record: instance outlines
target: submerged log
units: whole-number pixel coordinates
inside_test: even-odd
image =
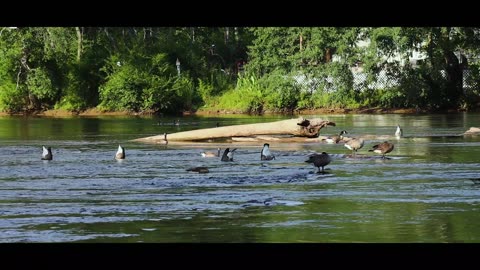
[[[194,130],[168,134],[167,139],[169,141],[197,141],[221,138],[242,137],[246,137],[258,135],[290,135],[311,138],[315,138],[319,136],[320,129],[326,126],[335,126],[335,123],[330,121],[318,119],[313,119],[309,120],[301,117],[302,118],[277,121],[277,122],[236,125]],[[136,139],[133,141],[157,143],[163,141],[164,141],[164,135],[158,135]]]

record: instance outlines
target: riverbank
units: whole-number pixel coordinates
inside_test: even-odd
[[[327,114],[372,114],[393,113],[404,114],[421,113],[425,113],[426,111],[411,109],[394,109],[374,108],[352,109],[333,109],[322,108],[318,109],[296,110],[289,114],[302,115]],[[243,114],[240,112],[230,111],[220,110],[222,111],[203,110],[195,112],[196,115],[204,115],[227,114]],[[266,115],[271,114],[283,114],[276,112],[265,112]]]
[[[461,112],[461,110],[456,110],[438,111],[434,112],[420,109],[412,109],[398,108],[394,109],[378,108],[345,109],[333,109],[319,108],[321,109],[301,110],[296,110],[289,114],[298,115],[332,114],[404,114],[427,113],[450,113]],[[40,111],[29,113],[19,113],[13,114],[2,112],[0,112],[0,116],[9,116],[14,115],[23,116],[27,115],[34,116],[57,117],[86,116],[84,117],[95,116],[137,116],[156,115],[152,112],[139,112],[139,113],[128,111],[116,111],[112,112],[99,110],[94,108],[79,112],[75,112],[63,110],[52,110]],[[183,115],[196,115],[203,116],[213,115],[246,114],[242,112],[231,110],[201,110],[193,112],[188,111],[183,113]],[[266,112],[262,115],[283,114],[287,113],[270,112]]]
[[[139,115],[143,115],[140,113],[125,111],[116,111],[114,112],[102,111],[95,108],[91,108],[84,111],[78,112],[63,110],[52,110],[40,111],[25,113],[16,113],[12,114],[4,112],[0,112],[0,116],[10,116],[14,115],[19,116],[35,116],[56,117],[60,117],[83,116],[118,116]],[[145,115],[151,115],[150,113]]]

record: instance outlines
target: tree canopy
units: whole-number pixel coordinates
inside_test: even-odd
[[[205,108],[232,110],[255,113],[267,111],[292,111],[297,109],[377,107],[393,108],[466,109],[477,108],[479,103],[479,62],[480,28],[456,27],[189,27],[0,27],[0,110],[12,113],[28,113],[50,109],[63,109],[76,112],[95,107],[102,110],[153,113],[174,113]]]

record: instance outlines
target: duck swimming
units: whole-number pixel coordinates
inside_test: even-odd
[[[342,139],[343,141],[343,134],[347,134],[348,132],[346,130],[342,130],[339,134],[340,135],[331,136],[333,137],[327,137],[325,140],[324,138],[325,142],[332,144],[336,144],[340,142]]]
[[[202,157],[220,157],[220,155],[221,149],[219,148],[217,148],[217,153],[213,152],[201,152]]]
[[[200,173],[208,173],[209,171],[210,170],[206,167],[191,167],[193,168],[186,169],[186,171],[190,171]]]

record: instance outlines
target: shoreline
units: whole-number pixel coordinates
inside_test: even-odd
[[[259,115],[304,115],[327,114],[397,114],[442,113],[456,113],[465,112],[465,110],[456,110],[432,111],[416,109],[409,109],[399,108],[395,109],[375,108],[347,109],[332,109],[323,108],[319,109],[298,110],[290,113],[280,112],[265,112]],[[30,113],[18,113],[12,114],[4,112],[0,112],[0,116],[23,116],[46,117],[71,117],[75,116],[82,117],[109,116],[160,116],[164,114],[156,114],[149,112],[141,112],[137,113],[128,111],[114,111],[116,112],[101,111],[95,108],[91,108],[81,112],[75,112],[63,110],[55,110],[55,109]],[[238,112],[240,111],[216,110],[200,110],[195,112],[191,112],[187,111],[182,113],[183,116],[195,115],[200,116],[229,115],[248,115],[248,113]],[[477,112],[480,110],[473,110],[470,112]]]

